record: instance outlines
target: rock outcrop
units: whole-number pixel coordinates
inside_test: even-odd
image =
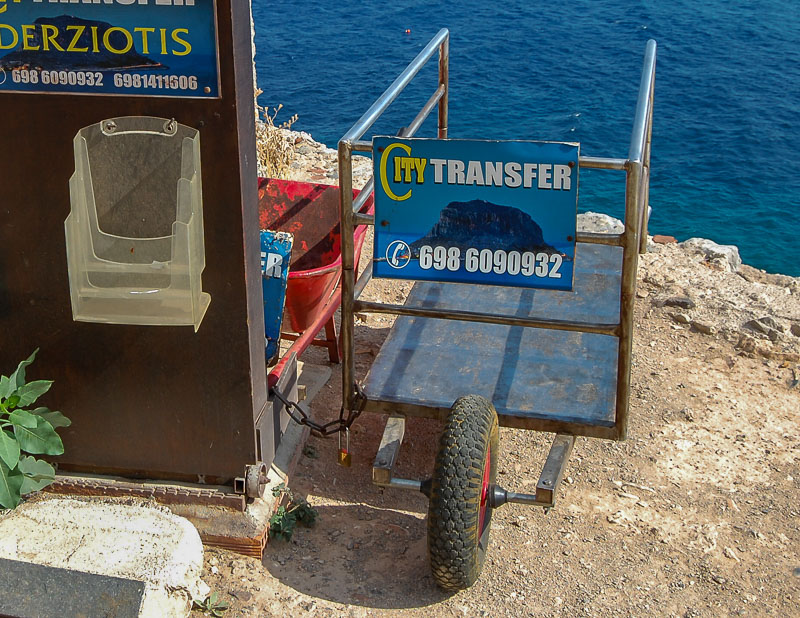
[[[703,255],[709,264],[715,266],[719,269],[729,272],[737,272],[742,265],[742,261],[739,255],[738,247],[731,245],[720,245],[708,239],[698,238],[692,238],[680,243],[682,247],[690,252]]]

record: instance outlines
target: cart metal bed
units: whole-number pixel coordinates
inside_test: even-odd
[[[462,501],[469,524],[466,536],[454,541],[429,521],[429,545],[434,576],[439,585],[452,591],[471,585],[481,570],[492,509],[509,501],[551,507],[576,435],[623,441],[627,433],[630,390],[634,300],[638,254],[646,248],[651,135],[655,76],[656,43],[647,43],[627,158],[579,156],[579,167],[626,174],[624,232],[615,235],[577,231],[572,292],[440,282],[416,282],[403,306],[370,302],[358,298],[373,274],[370,266],[358,277],[352,232],[357,224],[375,225],[375,217],[359,214],[374,185],[372,179],[355,201],[352,197],[352,153],[372,153],[372,143],[361,138],[422,67],[438,50],[439,78],[436,89],[412,123],[397,134],[403,138],[413,137],[433,108],[438,107],[438,140],[448,139],[448,90],[449,32],[442,30],[338,143],[342,234],[342,312],[341,331],[343,399],[342,429],[348,427],[361,411],[390,414],[373,469],[373,481],[384,486],[424,491],[431,499],[429,518],[441,518],[441,488],[451,480],[435,478],[447,467],[438,463],[432,479],[396,479],[392,471],[401,446],[407,417],[450,419],[457,412],[463,414],[457,424],[476,415],[487,420],[477,430],[478,472],[463,472],[468,477],[460,486],[468,489]],[[556,433],[534,495],[510,492],[496,485],[496,422],[503,426]],[[364,383],[357,383],[354,370],[356,312],[394,314],[398,316]],[[471,547],[464,562],[449,546],[463,542]],[[449,427],[442,441],[440,457],[447,446]]]
[[[502,426],[614,438],[618,343],[615,337],[603,334],[455,320],[403,315],[397,319],[378,355],[362,389],[368,400],[368,410],[445,419],[455,399],[466,393],[481,393],[495,405]],[[447,283],[418,282],[414,286],[403,309],[432,316],[443,312],[454,317],[474,307],[491,308],[498,317],[524,320],[544,320],[558,318],[561,322],[586,323],[598,318],[599,330],[614,331],[619,320],[619,295],[622,249],[581,243],[577,249],[575,289],[572,293],[505,287]],[[366,309],[359,303],[358,312]]]

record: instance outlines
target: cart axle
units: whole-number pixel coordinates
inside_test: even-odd
[[[512,492],[506,490],[498,485],[493,485],[489,487],[489,503],[492,508],[498,508],[508,503],[522,504],[536,506],[541,506],[548,508],[553,507],[554,501],[545,500],[541,500],[534,494],[528,494]]]
[[[544,465],[534,494],[527,494],[508,491],[498,485],[491,485],[488,489],[488,498],[491,508],[497,508],[508,503],[542,506],[548,509],[555,505],[556,491],[562,480],[575,440],[574,436],[563,434],[556,434]],[[394,477],[393,471],[405,433],[405,418],[401,415],[393,415],[388,419],[377,455],[373,464],[373,482],[378,486],[417,491],[430,495],[430,480],[423,481]]]
[[[489,488],[489,502],[492,508],[497,508],[507,503],[523,504],[544,507],[548,509],[554,506],[556,498],[556,491],[562,480],[570,454],[574,445],[575,437],[557,433],[552,444],[537,485],[536,494],[529,494],[510,492],[496,484]]]

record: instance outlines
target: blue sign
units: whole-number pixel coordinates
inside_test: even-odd
[[[101,2],[60,2],[37,0],[0,0],[0,93],[7,91],[25,92],[196,98],[215,98],[220,97],[215,0],[105,0]]]
[[[375,236],[372,272],[376,277],[571,290],[575,255],[577,209],[579,144],[575,143],[415,139],[375,136],[373,143],[375,190]]]
[[[268,365],[276,360],[280,351],[280,344],[281,328],[286,296],[290,261],[294,238],[292,234],[286,232],[261,230],[261,257],[262,291],[264,310],[266,345],[266,358]]]

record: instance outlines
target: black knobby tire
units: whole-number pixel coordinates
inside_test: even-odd
[[[444,590],[455,591],[466,589],[477,580],[482,569],[488,544],[492,509],[488,504],[487,487],[495,483],[499,453],[498,420],[494,406],[484,397],[470,395],[457,400],[453,405],[440,441],[431,488],[428,515],[428,546],[431,568],[436,583]]]

